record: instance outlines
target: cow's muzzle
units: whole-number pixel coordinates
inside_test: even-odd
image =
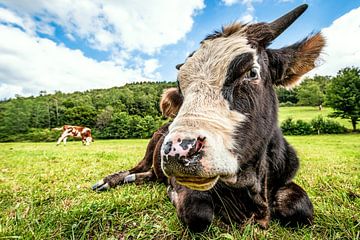
[[[161,154],[161,163],[164,173],[169,177],[175,177],[176,181],[180,184],[195,190],[205,191],[211,189],[216,183],[220,176],[203,176],[204,168],[201,162],[205,155],[206,141],[206,137],[202,136],[192,137],[181,137],[176,135],[166,139],[162,145]]]

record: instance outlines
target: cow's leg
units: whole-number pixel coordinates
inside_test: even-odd
[[[61,142],[63,139],[63,137],[61,135],[58,139],[56,146],[57,145],[58,146]]]
[[[98,191],[102,191],[107,190],[121,184],[133,182],[140,184],[146,180],[150,181],[154,181],[158,179],[163,180],[161,175],[155,173],[161,173],[161,169],[157,169],[160,167],[158,163],[160,154],[160,147],[167,132],[168,124],[162,127],[156,132],[153,135],[147,147],[145,155],[143,159],[133,168],[127,171],[122,171],[114,173],[106,177],[93,185],[92,189]],[[154,161],[157,164],[153,165]]]
[[[196,232],[201,232],[207,229],[210,225],[214,217],[214,206],[211,194],[206,191],[195,191],[180,185],[175,182],[174,178],[172,178],[171,183],[168,188],[168,195],[171,201],[175,207],[179,218],[184,225],[188,227],[191,231]]]
[[[92,141],[91,137],[86,137],[85,142],[86,140],[86,146],[90,145],[91,141]]]
[[[56,145],[59,145],[63,140],[65,145],[66,144],[66,140],[64,141],[64,139],[65,139],[69,136],[69,132],[68,131],[64,131],[66,132],[63,132],[61,136],[59,137]]]
[[[275,194],[275,198],[272,207],[272,217],[279,219],[282,224],[290,226],[307,225],[312,224],[313,220],[313,206],[307,194],[301,187],[294,183],[291,182],[280,188]]]
[[[66,145],[67,141],[67,137],[66,136],[63,140],[64,145]]]

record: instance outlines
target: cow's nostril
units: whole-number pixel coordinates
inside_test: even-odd
[[[191,148],[192,148],[194,144],[196,141],[196,139],[185,138],[185,140],[184,138],[180,144],[179,144],[181,148],[185,151],[187,151]]]
[[[194,141],[193,140],[192,145],[188,152],[187,157],[191,157],[196,154],[197,154],[202,150],[205,143],[204,140],[205,142],[205,137],[199,137]]]
[[[197,141],[195,147],[195,152],[199,152],[202,148],[203,146],[203,142],[199,141]]]
[[[168,141],[168,143],[167,141],[163,148],[164,154],[169,154],[171,150],[172,146],[172,141]]]

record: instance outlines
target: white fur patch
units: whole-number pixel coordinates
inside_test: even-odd
[[[124,183],[130,183],[135,181],[136,179],[136,175],[135,174],[131,174],[127,176],[124,178]]]

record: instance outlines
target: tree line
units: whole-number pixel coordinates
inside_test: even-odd
[[[84,92],[64,93],[58,91],[53,94],[48,94],[43,90],[38,97],[23,97],[18,95],[13,99],[0,101],[0,141],[18,141],[22,140],[45,141],[54,141],[60,134],[50,129],[67,124],[91,127],[95,138],[149,138],[156,129],[167,121],[161,116],[159,104],[160,98],[164,89],[176,86],[175,82],[164,82],[148,83],[130,83],[122,87],[116,87],[105,89],[88,90]],[[314,106],[327,105],[335,109],[334,116],[351,119],[355,131],[360,114],[360,68],[345,68],[340,71],[336,77],[320,76],[305,79],[302,83],[291,90],[280,88],[276,89],[280,105],[286,106],[293,105],[299,105]]]
[[[17,96],[13,99],[5,100],[0,102],[0,141],[14,141],[32,138],[40,141],[45,140],[53,141],[60,133],[48,130],[65,124],[86,126],[92,128],[95,138],[148,138],[161,125],[167,120],[160,115],[160,110],[159,103],[161,95],[164,89],[175,86],[175,83],[157,82],[155,83],[138,83],[128,84],[122,87],[115,87],[108,89],[103,89],[89,90],[84,92],[64,93],[58,91],[54,94],[48,94],[44,91],[40,92],[40,95],[36,97],[27,97]]]

